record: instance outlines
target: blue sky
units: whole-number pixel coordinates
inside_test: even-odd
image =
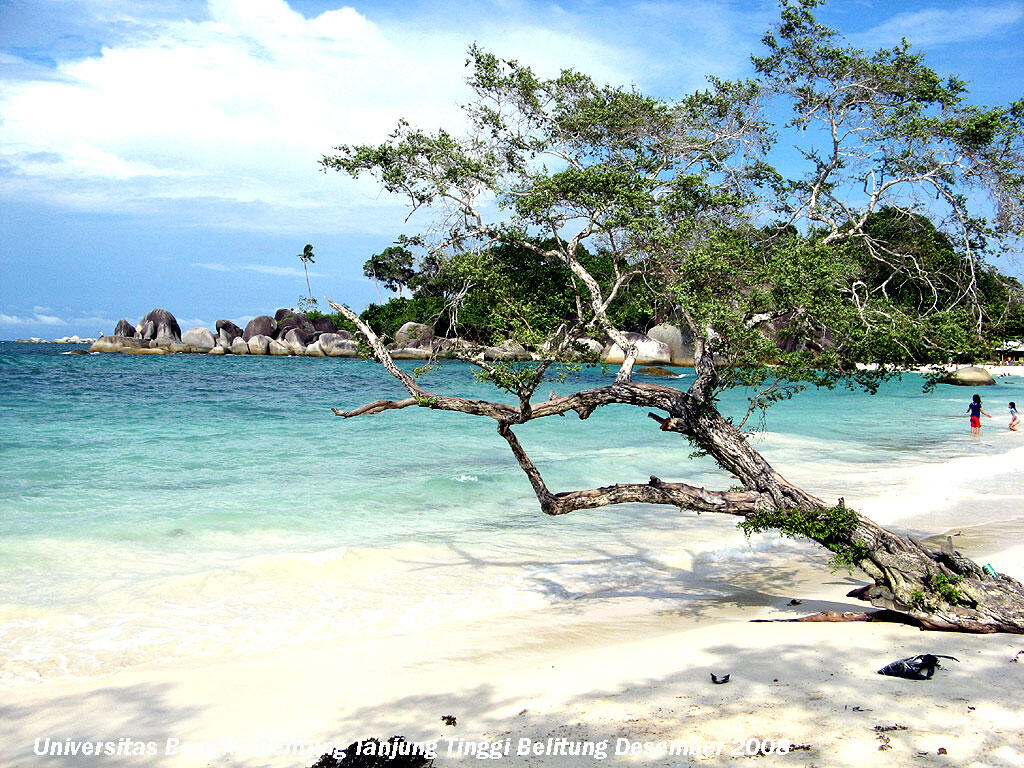
[[[345,5],[317,0],[144,0],[0,0],[0,338],[109,334],[120,316],[135,322],[154,306],[169,309],[186,328],[226,318],[238,321],[297,302],[306,285],[297,255],[308,241],[319,255],[309,274],[314,291],[360,308],[377,297],[374,285],[362,277],[361,264],[402,230],[403,209],[368,183],[318,171],[317,160],[337,144],[380,140],[401,116],[426,127],[458,123],[457,104],[468,96],[463,83],[466,46],[473,42],[551,75],[569,65],[609,82],[634,84],[666,98],[700,87],[706,73],[735,78],[749,74],[749,56],[776,15],[775,2],[691,0],[529,2],[517,0],[417,2],[386,0]],[[895,44],[905,35],[939,72],[965,76],[978,103],[999,103],[1024,96],[1024,0],[906,2],[834,0],[819,16],[865,48]]]

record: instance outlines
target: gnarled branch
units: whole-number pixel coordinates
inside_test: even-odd
[[[767,496],[755,491],[714,491],[680,482],[665,482],[653,475],[647,484],[618,484],[592,489],[555,493],[549,490],[540,472],[515,435],[507,422],[499,423],[498,432],[508,442],[513,454],[530,481],[544,513],[552,516],[565,514],[578,510],[627,503],[661,504],[699,512],[716,512],[744,517],[762,508]]]
[[[417,398],[408,398],[400,401],[388,400],[377,400],[349,411],[344,411],[337,408],[332,408],[332,412],[336,415],[347,419],[353,417],[365,414],[371,415],[383,412],[387,410],[400,409],[412,406],[418,405]]]

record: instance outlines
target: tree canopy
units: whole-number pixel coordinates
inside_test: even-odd
[[[395,240],[426,276],[415,296],[433,297],[439,314],[473,313],[488,336],[520,338],[535,352],[533,363],[491,363],[466,350],[481,376],[517,396],[518,405],[472,401],[429,391],[393,362],[376,331],[345,308],[333,305],[356,323],[379,359],[411,394],[405,401],[377,401],[339,415],[348,417],[416,406],[493,418],[549,515],[613,503],[644,502],[739,515],[748,530],[774,528],[811,537],[874,578],[872,601],[942,627],[1024,630],[1023,587],[1013,580],[986,581],[979,567],[958,553],[935,553],[876,525],[840,502],[831,505],[786,482],[716,408],[720,392],[740,384],[751,388],[751,409],[793,394],[806,384],[876,387],[879,380],[907,366],[981,354],[1008,328],[1021,288],[987,263],[1020,236],[1024,100],[1000,108],[971,105],[963,81],[938,76],[908,44],[865,54],[813,16],[819,0],[782,0],[780,22],[764,37],[765,54],[752,59],[755,77],[741,82],[710,77],[705,89],[668,101],[629,87],[602,85],[574,70],[545,79],[523,64],[471,47],[467,62],[473,98],[465,107],[466,133],[421,130],[403,121],[380,145],[342,146],[323,158],[324,167],[376,178],[384,190],[405,197],[422,227]],[[744,490],[713,491],[651,477],[651,482],[554,493],[515,437],[514,425],[573,410],[581,419],[610,402],[645,407],[662,430],[679,432],[735,476]],[[670,319],[692,335],[697,376],[687,391],[631,381],[638,342],[625,332],[631,318]],[[626,354],[612,385],[535,402],[536,388],[575,355],[575,338],[588,335],[616,342]],[[777,143],[795,134],[800,140],[800,168],[773,162]],[[952,593],[935,586],[960,583]]]

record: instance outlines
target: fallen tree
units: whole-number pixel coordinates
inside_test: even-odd
[[[936,551],[878,525],[839,501],[830,503],[788,482],[749,443],[742,431],[749,416],[810,386],[877,388],[880,382],[912,366],[983,354],[1015,313],[1021,287],[985,263],[1022,230],[1021,172],[1024,102],[990,109],[968,105],[962,81],[939,78],[906,44],[869,55],[850,47],[812,15],[817,0],[783,0],[781,22],[765,39],[767,54],[754,60],[758,79],[739,83],[710,79],[708,89],[669,103],[626,88],[600,86],[576,71],[545,81],[528,68],[472,48],[467,136],[420,131],[404,123],[380,146],[339,147],[322,161],[326,168],[376,176],[386,191],[407,196],[414,211],[433,212],[427,232],[397,240],[470,288],[491,286],[496,329],[533,347],[534,363],[488,363],[470,347],[462,352],[481,377],[516,397],[517,404],[469,399],[431,391],[391,360],[384,340],[345,306],[330,303],[358,327],[373,354],[410,394],[403,400],[378,400],[336,415],[348,418],[419,406],[492,419],[531,484],[542,510],[551,516],[613,504],[644,503],[737,516],[746,532],[774,530],[811,539],[832,551],[834,563],[859,568],[875,582],[859,596],[930,628],[982,632],[1024,632],[1024,585],[1007,576],[988,577],[975,562],[948,547]],[[515,435],[514,426],[572,411],[582,420],[611,403],[645,408],[659,429],[681,434],[736,478],[742,490],[711,490],[651,476],[649,482],[553,492]],[[658,317],[671,316],[693,336],[696,377],[687,390],[632,381],[637,342],[613,323],[608,308],[624,295],[643,296]],[[553,335],[537,333],[537,308],[506,282],[489,283],[488,254],[495,246],[512,244],[569,267],[576,310]],[[566,375],[566,361],[587,361],[573,344],[586,335],[616,342],[625,357],[611,385],[538,399],[543,382]],[[803,173],[784,174],[767,162],[778,131],[802,138]],[[748,413],[736,424],[718,410],[718,397],[727,389],[743,386],[751,392]],[[794,118],[783,127],[767,122],[766,104],[790,103]],[[597,275],[584,261],[586,243],[608,267]]]

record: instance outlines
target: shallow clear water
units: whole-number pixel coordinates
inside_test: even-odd
[[[733,599],[733,592],[706,576],[816,554],[772,535],[746,541],[732,520],[633,505],[546,518],[491,420],[413,409],[342,421],[329,411],[403,393],[378,365],[362,361],[317,358],[73,355],[62,345],[0,344],[0,685],[102,674],[146,661],[270,648],[342,634],[403,631],[466,617],[530,610],[563,601],[647,596],[653,607],[698,612],[704,603]],[[972,391],[948,386],[923,395],[920,377],[909,375],[872,397],[852,391],[807,392],[772,409],[755,442],[780,472],[825,499],[840,496],[883,521],[927,536],[954,526],[1021,516],[1016,504],[1024,489],[1018,474],[1024,436],[1005,430],[1006,400],[1024,401],[1024,378],[1006,379],[982,392],[989,413],[980,440],[968,437],[965,407]],[[658,430],[642,410],[619,406],[601,409],[584,423],[572,415],[522,426],[516,431],[555,490],[645,481],[650,474],[718,488],[733,482],[706,460],[691,461],[688,442]],[[447,364],[423,380],[429,389],[494,399],[462,364]],[[611,380],[595,369],[556,390]],[[726,412],[743,413],[743,392],[725,397]],[[981,495],[985,513],[965,513],[963,504]],[[686,387],[687,376],[668,382]]]

